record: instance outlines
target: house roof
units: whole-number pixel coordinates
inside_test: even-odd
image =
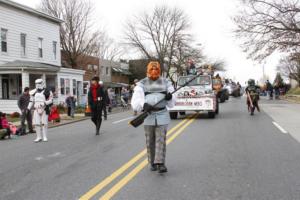
[[[115,67],[112,67],[112,70],[115,72],[120,73],[126,75],[132,75],[131,71],[130,73],[129,70],[124,69]]]
[[[117,88],[126,87],[129,85],[125,83],[108,82],[104,82],[104,86],[112,88]]]
[[[27,69],[31,70],[48,71],[53,71],[55,72],[60,70],[60,66],[53,65],[44,63],[35,62],[27,61],[16,60],[11,62],[10,62],[0,65],[0,69]]]
[[[0,0],[0,4],[4,4],[11,7],[24,11],[37,16],[42,17],[51,21],[58,23],[62,23],[64,21],[62,20],[57,18],[44,13],[40,11],[36,10],[32,8],[18,3],[10,0]]]

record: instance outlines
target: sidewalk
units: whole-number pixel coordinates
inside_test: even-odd
[[[59,123],[54,123],[50,122],[48,123],[48,127],[51,128],[57,127],[65,125],[82,121],[88,119],[90,119],[90,116],[85,116],[85,114],[83,113],[78,113],[80,114],[75,114],[74,118],[67,116],[67,114],[60,114],[61,120]],[[130,111],[130,109],[125,109],[125,110],[121,107],[117,107],[113,108],[111,113],[107,112],[108,116],[109,115],[126,111]],[[21,122],[19,121],[13,122],[16,126],[20,126]]]
[[[262,109],[278,124],[285,130],[294,138],[300,143],[300,104],[292,103],[289,102],[284,100],[262,100],[260,103]]]

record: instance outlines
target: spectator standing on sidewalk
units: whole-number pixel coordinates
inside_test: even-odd
[[[76,106],[76,101],[77,101],[75,97],[73,96],[71,96],[71,117],[74,118]]]
[[[106,107],[109,106],[110,102],[110,101],[109,97],[108,92],[103,83],[103,81],[99,81],[100,86],[103,88],[104,92],[103,108],[104,120],[107,120],[107,111]]]
[[[35,133],[34,129],[33,131],[32,120],[32,115],[30,110],[28,110],[28,106],[30,101],[29,87],[25,87],[24,90],[23,94],[19,97],[18,102],[18,106],[21,111],[21,127],[20,134],[22,135],[26,134],[26,129],[25,120],[27,121],[28,129],[29,129],[29,133]]]
[[[67,112],[68,116],[72,117],[73,119],[74,117],[75,110],[76,104],[76,99],[71,95],[69,95],[66,99],[65,101],[67,106],[68,111]]]
[[[71,101],[70,97],[71,97],[69,93],[68,96],[65,100],[65,101],[67,108],[67,115],[70,116],[71,116]]]
[[[134,90],[134,89],[139,81],[138,79],[135,79],[134,82],[132,89],[133,92]],[[134,116],[136,116],[138,111],[136,110],[134,110]]]

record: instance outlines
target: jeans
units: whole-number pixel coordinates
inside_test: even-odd
[[[25,134],[26,133],[26,129],[25,120],[27,121],[29,131],[31,132],[33,131],[32,120],[32,116],[31,111],[27,110],[27,111],[22,112],[21,119],[21,132]]]

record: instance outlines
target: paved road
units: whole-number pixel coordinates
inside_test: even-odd
[[[49,143],[33,144],[34,135],[27,136],[17,140],[0,141],[0,200],[54,200],[92,199],[105,199],[104,197],[123,200],[178,200],[197,200],[300,200],[300,143],[289,134],[285,134],[272,123],[277,119],[271,118],[273,109],[263,105],[264,111],[251,117],[246,110],[244,99],[232,99],[228,102],[221,105],[220,114],[216,119],[208,119],[205,115],[193,116],[188,119],[180,119],[172,121],[170,127],[167,151],[167,164],[169,171],[166,175],[160,175],[149,171],[145,161],[145,140],[142,126],[137,129],[129,127],[127,123],[131,113],[127,112],[110,116],[109,120],[105,122],[100,136],[95,136],[91,121],[85,121],[56,128],[49,130]],[[278,125],[282,126],[281,122],[277,121]],[[284,101],[278,103],[284,105]]]

